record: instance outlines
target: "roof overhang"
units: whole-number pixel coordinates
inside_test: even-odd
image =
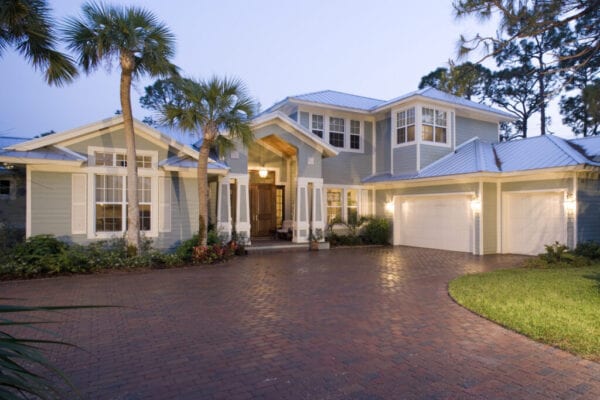
[[[55,165],[78,166],[82,166],[85,161],[77,160],[71,160],[73,161],[65,160],[60,160],[37,158],[22,157],[12,156],[5,156],[0,153],[0,162],[4,163],[15,164],[40,165]]]
[[[254,119],[251,124],[252,129],[259,129],[267,126],[271,124],[275,124],[289,132],[300,140],[326,156],[331,157],[338,155],[339,151],[332,146],[317,138],[305,128],[284,114],[276,110],[275,112],[264,114]]]

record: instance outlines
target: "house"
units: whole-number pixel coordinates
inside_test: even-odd
[[[252,121],[255,142],[247,149],[240,146],[221,159],[212,158],[209,165],[209,217],[220,233],[227,236],[234,232],[251,242],[253,238],[271,235],[284,221],[293,220],[292,241],[307,242],[311,231],[324,231],[334,220],[353,221],[363,214],[387,217],[393,222],[392,243],[482,254],[503,253],[534,254],[543,251],[543,245],[557,241],[573,246],[582,241],[600,240],[600,137],[566,140],[552,135],[499,143],[499,124],[514,119],[510,114],[427,87],[388,101],[330,91],[288,97],[263,112]],[[86,126],[32,140],[2,139],[0,185],[7,185],[10,198],[0,199],[3,210],[10,201],[23,212],[27,235],[52,233],[80,243],[123,234],[125,227],[125,151],[122,117],[118,116]],[[141,229],[158,247],[167,248],[191,236],[197,227],[196,147],[185,138],[162,132],[135,120],[138,154]]]

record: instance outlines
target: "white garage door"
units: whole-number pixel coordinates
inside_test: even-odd
[[[530,192],[528,193],[504,193],[502,201],[503,223],[502,248],[504,253],[525,254],[537,254],[545,251],[544,245],[556,242],[565,243],[567,239],[566,226],[566,221],[563,202],[564,198],[564,192]]]
[[[459,195],[419,196],[395,197],[394,244],[467,252],[472,252],[472,227],[470,203],[472,195]]]

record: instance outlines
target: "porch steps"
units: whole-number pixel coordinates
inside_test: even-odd
[[[270,237],[266,238],[258,237],[260,238],[253,238],[251,245],[246,247],[247,253],[274,252],[301,251],[308,251],[309,246],[308,243],[292,243],[291,241],[281,240],[274,239]]]

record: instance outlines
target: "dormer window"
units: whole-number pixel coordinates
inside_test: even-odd
[[[337,147],[342,148],[344,147],[345,125],[345,120],[342,118],[330,117],[329,134],[329,141],[331,145]]]
[[[432,108],[422,107],[422,141],[446,144],[447,142],[447,112],[438,110]]]
[[[94,165],[97,166],[125,167],[127,166],[127,159],[126,154],[122,153],[114,152],[103,152],[96,151],[94,154]],[[136,155],[137,168],[152,168],[152,156],[148,155]]]
[[[313,114],[312,117],[312,133],[321,138],[323,138],[324,126],[324,120],[323,115]]]
[[[398,112],[397,115],[396,144],[401,144],[413,142],[415,141],[415,108],[410,108]]]

